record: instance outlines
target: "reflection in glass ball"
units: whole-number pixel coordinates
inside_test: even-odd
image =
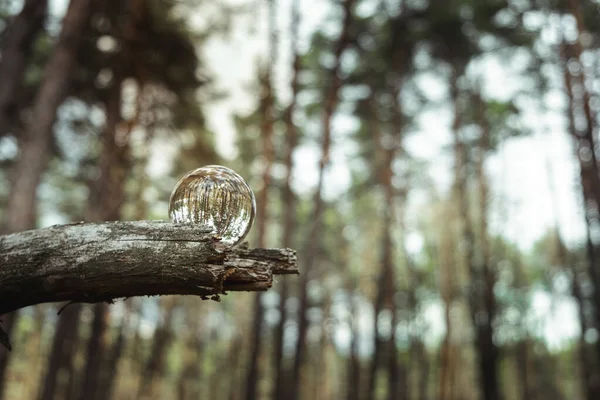
[[[234,171],[223,166],[209,165],[194,170],[185,175],[176,185],[171,194],[169,205],[169,216],[171,221],[177,223],[194,223],[207,225],[212,228],[224,244],[233,245],[240,243],[250,230],[254,220],[256,207],[254,194],[243,178]]]

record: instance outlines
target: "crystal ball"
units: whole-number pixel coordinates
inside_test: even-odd
[[[211,227],[216,235],[220,237],[223,243],[233,246],[240,243],[248,233],[253,223],[256,212],[256,204],[254,194],[243,178],[233,170],[222,166],[210,165],[193,170],[180,179],[171,193],[169,204],[169,219],[175,223],[194,223],[201,224]]]

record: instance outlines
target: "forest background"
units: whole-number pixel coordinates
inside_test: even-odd
[[[248,239],[251,246],[298,248],[301,276],[279,278],[267,293],[231,293],[217,303],[190,297],[132,298],[112,304],[80,305],[44,304],[1,317],[3,328],[11,334],[13,352],[0,347],[0,396],[4,399],[421,399],[596,399],[600,394],[600,177],[596,158],[600,105],[600,4],[599,0],[273,0],[214,2],[198,0],[129,0],[115,3],[92,0],[0,1],[0,230],[5,234],[74,221],[167,219],[169,193],[184,172],[214,162],[238,170],[257,194],[258,218]]]

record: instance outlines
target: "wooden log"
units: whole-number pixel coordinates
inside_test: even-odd
[[[264,291],[271,287],[274,274],[298,274],[296,251],[291,249],[250,249],[242,247],[226,247],[204,225],[178,224],[161,221],[136,221],[132,222],[79,223],[17,233],[0,237],[0,315],[34,304],[63,301],[94,303],[135,296],[172,295],[193,295],[215,299],[229,291]]]

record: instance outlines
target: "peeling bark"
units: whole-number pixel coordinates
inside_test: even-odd
[[[178,294],[217,298],[228,291],[262,291],[271,287],[273,274],[298,274],[296,252],[290,249],[261,249],[229,248],[221,244],[208,228],[197,225],[174,224],[162,221],[138,221],[134,222],[113,222],[97,224],[83,223],[50,227],[0,237],[0,313],[7,313],[29,305],[60,301],[95,303],[110,302],[114,299],[135,296]]]

